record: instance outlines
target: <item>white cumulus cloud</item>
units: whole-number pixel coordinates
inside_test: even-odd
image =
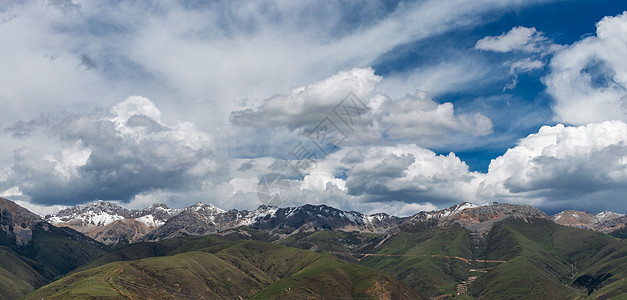
[[[624,193],[627,188],[627,124],[620,121],[610,121],[577,127],[569,127],[562,125],[542,127],[538,132],[520,140],[517,146],[508,150],[505,154],[492,161],[487,174],[479,176],[477,180],[480,197],[522,202],[549,207],[563,206],[585,208],[627,208],[622,198],[615,198],[617,194]]]
[[[48,151],[26,147],[14,150],[11,176],[6,176],[2,185],[15,185],[23,193],[32,198],[32,202],[40,204],[79,203],[100,199],[105,200],[129,201],[138,194],[159,190],[178,190],[201,185],[209,174],[220,177],[220,165],[212,152],[208,135],[196,129],[193,124],[183,122],[171,126],[160,122],[160,111],[148,98],[133,96],[117,104],[109,111],[97,110],[89,114],[72,114],[46,115],[28,122],[19,122],[7,129],[22,139],[36,139],[43,135],[52,136],[61,147],[58,151],[52,148]]]
[[[596,36],[588,36],[558,52],[552,59],[550,65],[550,72],[543,80],[548,92],[555,100],[553,107],[556,121],[577,125],[613,120],[620,120],[627,121],[627,11],[617,16],[604,18],[598,22]]]
[[[315,82],[292,90],[291,94],[276,96],[264,100],[260,106],[233,112],[230,119],[235,125],[285,127],[290,129],[301,128],[307,133],[322,120],[329,118],[337,124],[342,124],[343,120],[336,113],[338,107],[343,108],[347,102],[342,101],[351,94],[357,97],[357,104],[350,104],[352,117],[350,130],[343,127],[338,129],[346,131],[349,139],[342,145],[383,142],[389,140],[405,142],[413,142],[423,145],[432,145],[457,138],[461,135],[484,136],[492,133],[492,124],[490,119],[480,113],[461,114],[455,112],[453,104],[448,102],[438,103],[422,92],[406,93],[403,98],[394,100],[382,93],[374,93],[377,83],[382,79],[370,68],[362,68],[339,73],[319,82]],[[353,108],[359,108],[359,112]]]
[[[487,51],[504,52],[520,51],[533,53],[536,52],[544,52],[554,45],[545,37],[543,33],[538,31],[534,28],[529,28],[521,26],[512,28],[509,32],[504,33],[499,36],[488,36],[481,39],[476,43],[475,48],[481,50]]]
[[[335,152],[311,167],[303,180],[295,182],[297,202],[303,199],[331,198],[342,207],[364,203],[378,203],[384,205],[397,202],[442,207],[465,201],[479,204],[493,202],[525,203],[547,209],[568,207],[595,211],[604,209],[625,210],[624,194],[627,190],[627,125],[619,120],[577,127],[560,125],[542,127],[538,132],[519,140],[517,145],[492,161],[487,173],[472,172],[464,162],[453,153],[446,155],[439,155],[430,150],[413,145],[377,146],[352,147]],[[403,209],[397,206],[399,213]]]

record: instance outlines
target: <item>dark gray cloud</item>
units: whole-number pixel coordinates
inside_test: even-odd
[[[197,169],[202,162],[213,159],[213,153],[202,144],[187,137],[199,132],[193,132],[193,128],[171,127],[161,123],[154,115],[158,111],[149,100],[139,97],[131,97],[121,104],[120,108],[112,112],[98,111],[87,115],[67,114],[54,118],[45,116],[26,122],[19,122],[8,129],[15,135],[23,137],[36,134],[36,130],[42,130],[44,134],[59,139],[64,146],[60,153],[52,153],[42,156],[27,148],[18,149],[14,153],[13,175],[11,180],[24,193],[32,197],[32,202],[40,204],[76,204],[99,199],[110,200],[129,201],[138,194],[157,190],[197,190],[207,173]]]
[[[349,195],[362,195],[367,194],[382,195],[391,193],[390,182],[405,175],[409,166],[415,162],[415,157],[411,154],[397,155],[393,154],[386,157],[380,162],[375,164],[369,163],[372,167],[356,168],[349,171],[346,183]]]
[[[40,117],[27,121],[19,121],[8,127],[4,129],[6,132],[10,132],[13,137],[20,138],[24,138],[30,136],[33,132],[45,127],[46,127],[51,123],[49,115],[43,115],[43,113]]]
[[[586,194],[593,194],[600,191],[609,190],[627,190],[627,182],[622,181],[623,178],[615,178],[616,174],[621,172],[622,167],[616,163],[627,157],[627,148],[623,141],[588,154],[584,159],[560,158],[549,156],[539,156],[532,159],[529,163],[528,172],[523,176],[513,176],[507,179],[504,184],[512,193],[518,193],[533,192],[534,196],[557,200],[562,199],[571,199]]]
[[[95,69],[98,67],[94,60],[87,54],[82,54],[80,58],[82,62],[79,64],[89,70],[90,69]]]
[[[58,9],[64,12],[70,12],[80,10],[81,6],[81,4],[74,3],[72,0],[49,0],[48,2],[50,6],[56,7]]]
[[[625,162],[627,155],[627,125],[619,120],[576,127],[566,127],[560,124],[552,127],[544,126],[537,133],[520,140],[517,146],[508,150],[505,154],[492,161],[489,172],[478,177],[481,181],[479,185],[481,195],[500,201],[526,202],[542,208],[554,209],[560,207],[597,208],[594,210],[613,209],[627,209],[627,203],[615,195],[627,190],[627,166]]]
[[[255,166],[249,162],[245,162],[247,163],[243,163],[238,167],[237,171],[247,171],[253,168]]]

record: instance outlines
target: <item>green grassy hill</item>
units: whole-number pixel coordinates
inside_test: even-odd
[[[294,234],[280,241],[280,243],[286,246],[315,251],[336,252],[349,252],[362,251],[362,248],[372,244],[376,244],[383,239],[384,234],[335,231],[328,230],[330,231],[320,231]]]
[[[558,252],[554,245],[549,223],[554,223],[539,219],[527,222],[517,219],[512,219],[496,224],[490,234],[486,256],[491,259],[507,259],[507,262],[499,265],[474,281],[470,288],[471,294],[480,299],[510,299],[514,298],[527,299],[557,299],[562,298],[571,299],[579,295],[577,291],[568,286],[571,273],[570,265]]]
[[[486,236],[478,237],[459,225],[437,226],[433,223],[421,222],[402,227],[393,234],[379,234],[331,231],[300,233],[278,240],[265,232],[246,228],[239,228],[222,235],[193,236],[148,243],[137,243],[120,247],[94,259],[88,258],[103,252],[96,247],[90,251],[77,247],[83,244],[79,236],[71,237],[72,232],[48,228],[33,235],[34,245],[24,252],[28,257],[13,253],[11,249],[0,249],[0,277],[3,290],[14,289],[15,293],[4,297],[13,298],[39,285],[53,274],[61,274],[80,263],[89,261],[64,277],[28,295],[25,299],[112,298],[163,299],[308,299],[419,299],[427,297],[441,299],[601,299],[627,297],[627,241],[601,233],[562,226],[545,219],[519,218],[497,222]],[[62,261],[75,260],[64,270]],[[7,270],[20,269],[17,275]]]
[[[101,244],[69,228],[61,227],[55,227],[43,222],[37,224],[33,230],[32,240],[27,246],[19,250],[25,256],[39,263],[43,268],[39,272],[47,278],[52,278],[63,275],[80,266],[106,253],[105,247]]]
[[[46,280],[34,267],[38,267],[37,263],[24,257],[19,256],[8,249],[4,247],[0,247],[0,292],[0,299],[14,299],[31,291],[46,282]]]
[[[58,278],[79,266],[84,264],[105,253],[102,245],[71,229],[55,227],[41,221],[32,228],[32,239],[27,245],[19,246],[5,239],[6,246],[0,246],[0,299],[15,299],[34,290],[39,287]]]
[[[400,231],[390,236],[329,231],[297,234],[280,242],[295,247],[331,252],[345,260],[380,270],[395,277],[413,289],[431,297],[494,299],[539,299],[550,298],[561,299],[606,298],[622,295],[627,292],[627,286],[623,278],[627,277],[627,242],[601,233],[562,226],[545,219],[508,219],[496,223],[488,235],[482,239],[480,248],[472,247],[473,241],[468,231],[458,225],[439,227],[426,221],[402,227]]]
[[[330,255],[258,241],[244,241],[226,242],[216,236],[190,239],[179,239],[175,243],[192,250],[172,255],[109,263],[75,272],[28,295],[26,299],[48,299],[95,298],[104,299],[128,296],[141,299],[159,298],[164,299],[192,298],[197,299],[231,299],[235,298],[274,299],[312,296],[322,299],[340,298],[344,299],[361,298],[379,299],[377,295],[387,295],[395,299],[421,299],[421,297],[392,277],[374,269],[344,262]],[[114,252],[129,253],[136,249],[146,250],[146,244],[138,246],[130,246]],[[172,243],[172,239],[163,242]]]
[[[362,264],[391,274],[417,291],[421,291],[431,297],[456,294],[459,283],[467,278],[472,265],[460,259],[450,257],[472,258],[472,253],[470,245],[470,237],[466,230],[458,225],[442,228],[432,227],[412,232],[403,231],[390,238],[378,247],[374,247],[367,252],[380,254],[376,256],[367,256],[361,260]]]
[[[243,227],[233,230],[226,234],[220,235],[192,236],[167,239],[156,242],[140,242],[121,246],[103,255],[76,269],[75,272],[99,266],[113,262],[127,260],[134,260],[152,257],[169,256],[181,253],[193,251],[202,251],[214,253],[227,247],[234,241],[248,240],[267,241],[271,241],[276,239],[268,234],[267,232]]]
[[[524,221],[520,219],[510,219],[496,224],[490,235],[489,247],[486,255],[491,258],[512,258],[474,281],[470,288],[471,294],[480,299],[509,299],[513,298],[526,299],[571,299],[588,297],[592,299],[606,299],[620,295],[627,296],[627,287],[624,282],[627,271],[627,241],[617,239],[601,233],[561,226],[547,220],[539,219]],[[505,251],[509,248],[517,251]],[[513,258],[512,252],[517,253]]]

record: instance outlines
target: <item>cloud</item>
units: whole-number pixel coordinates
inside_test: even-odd
[[[547,88],[547,92],[556,100],[553,106],[556,121],[579,125],[610,120],[618,120],[627,121],[627,55],[627,11],[617,16],[604,18],[596,24],[597,28],[596,36],[588,36],[556,53],[550,64],[550,73],[542,79]]]
[[[5,5],[6,11],[1,14],[0,39],[13,47],[1,49],[0,82],[0,100],[16,103],[5,108],[11,123],[43,112],[70,108],[84,113],[95,106],[108,107],[129,95],[140,94],[150,97],[162,110],[171,112],[175,119],[185,117],[196,122],[200,128],[211,128],[228,121],[229,113],[238,109],[237,103],[245,99],[254,104],[269,95],[309,81],[323,79],[342,70],[371,65],[377,58],[399,46],[457,29],[477,26],[486,22],[485,15],[499,14],[502,8],[514,9],[538,4],[520,0],[442,1],[399,2],[379,1],[332,2],[300,1],[296,3],[268,0],[250,2],[238,1],[215,1],[189,4],[146,1],[128,2],[107,1],[103,2],[51,0],[47,1],[27,1]]]
[[[406,72],[387,74],[378,86],[378,90],[382,90],[389,96],[396,99],[404,96],[406,92],[423,91],[427,92],[436,99],[443,95],[454,93],[473,92],[482,87],[487,86],[500,79],[495,76],[495,71],[488,60],[484,60],[481,56],[465,51],[459,51],[452,49],[448,49],[446,54],[442,55],[441,61],[427,62],[426,65]]]
[[[538,31],[534,28],[529,28],[521,26],[517,26],[512,28],[509,32],[503,33],[499,36],[487,36],[476,42],[475,49],[486,51],[505,53],[513,52],[518,58],[506,61],[504,65],[509,67],[509,72],[512,77],[512,81],[503,88],[503,91],[514,89],[518,83],[518,76],[521,74],[530,73],[536,70],[543,69],[547,62],[547,57],[560,50],[562,46],[554,43],[553,41],[544,36],[543,32]]]
[[[504,90],[514,89],[518,83],[518,75],[521,74],[530,73],[536,70],[543,69],[545,65],[545,62],[536,58],[525,57],[526,58],[513,62],[509,61],[504,64],[510,66],[510,73],[513,77],[512,83],[507,84],[504,88]]]
[[[290,171],[286,166],[280,167],[275,158],[262,156],[258,148],[250,147],[252,157],[239,159],[214,150],[217,141],[232,141],[220,147],[239,147],[240,140],[232,135],[234,128],[225,127],[212,132],[212,137],[199,130],[190,122],[167,123],[159,108],[149,99],[139,96],[132,96],[106,110],[96,109],[86,114],[65,112],[54,114],[46,114],[34,119],[16,122],[6,129],[18,141],[31,141],[47,135],[59,149],[47,149],[31,145],[15,150],[9,176],[0,188],[7,189],[15,186],[35,204],[76,204],[98,199],[111,200],[128,203],[132,206],[139,206],[154,200],[176,206],[193,201],[211,201],[225,207],[249,208],[259,203],[253,186],[261,173]],[[319,121],[325,115],[332,117],[337,125],[343,122],[333,111],[349,92],[370,99],[361,116],[353,120],[355,130],[346,144],[347,150],[356,149],[340,159],[348,170],[354,166],[388,172],[368,174],[350,170],[349,190],[344,179],[322,176],[318,173],[306,173],[302,181],[296,179],[295,186],[303,186],[298,201],[318,201],[325,199],[343,205],[366,202],[381,196],[388,187],[397,194],[394,199],[403,202],[413,192],[407,187],[390,187],[394,180],[404,177],[405,170],[396,170],[400,165],[411,166],[422,150],[410,151],[382,156],[376,152],[363,156],[359,149],[367,145],[389,139],[391,144],[402,141],[426,144],[446,136],[467,135],[481,136],[491,133],[491,121],[480,114],[456,114],[451,103],[438,104],[423,93],[409,94],[398,100],[393,100],[382,94],[374,94],[373,90],[380,78],[369,68],[341,72],[325,80],[294,89],[287,95],[271,97],[255,110],[234,113],[232,117],[237,124],[290,128],[309,128],[316,124],[305,120]],[[277,136],[284,144],[297,143],[299,136],[286,134]],[[269,133],[251,133],[245,130],[246,138],[271,140]],[[381,191],[368,188],[367,180],[380,180]],[[330,181],[336,188],[325,189]],[[420,195],[425,199],[432,199],[430,195]],[[317,190],[309,187],[324,187]],[[323,155],[317,158],[324,161]],[[362,200],[347,201],[354,198]]]
[[[513,27],[509,32],[501,34],[500,36],[488,36],[481,39],[475,44],[475,49],[498,52],[508,52],[517,51],[535,53],[545,52],[556,46],[546,37],[545,37],[543,33],[538,31],[534,28],[529,28],[521,26]]]
[[[565,207],[594,210],[605,209],[621,210],[627,208],[618,198],[627,191],[627,125],[620,120],[575,127],[560,125],[542,127],[538,132],[518,141],[517,145],[492,161],[487,173],[471,172],[465,162],[453,153],[441,155],[415,144],[372,145],[354,144],[315,160],[305,171],[302,178],[291,178],[291,199],[286,205],[323,204],[366,212],[378,212],[383,206],[388,213],[405,215],[420,209],[431,209],[465,201],[481,204],[494,201],[531,204],[547,209]],[[255,188],[261,174],[290,171],[277,168],[277,159],[270,157],[242,158],[226,158],[214,153],[211,139],[188,123],[168,124],[161,121],[161,113],[150,100],[135,95],[108,110],[97,110],[87,115],[67,114],[48,118],[47,122],[28,122],[33,128],[22,131],[21,139],[35,139],[42,135],[55,136],[63,146],[58,152],[39,152],[35,149],[21,148],[14,151],[14,162],[11,168],[2,170],[0,188],[5,193],[24,194],[33,207],[46,212],[42,207],[53,204],[71,205],[97,199],[115,200],[136,208],[155,202],[164,202],[173,206],[187,205],[197,201],[207,201],[223,207],[251,209],[260,204]],[[418,102],[427,107],[439,105],[428,102]]]
[[[53,118],[42,116],[40,120],[16,124],[10,130],[22,138],[37,137],[38,131],[45,135],[56,137],[63,146],[62,150],[41,155],[31,148],[22,148],[14,151],[14,160],[9,181],[31,198],[34,204],[75,204],[100,199],[127,202],[138,194],[158,190],[179,190],[199,186],[208,174],[216,176],[217,168],[211,168],[215,158],[210,149],[210,140],[206,134],[195,129],[193,124],[183,122],[175,125],[166,125],[160,121],[160,112],[149,99],[138,96],[133,96],[117,104],[109,111],[97,110],[90,114],[62,114]]]
[[[27,201],[21,200],[17,200],[13,199],[14,202],[19,205],[25,208],[34,213],[38,214],[43,217],[44,216],[53,214],[63,209],[68,208],[68,206],[64,205],[40,205]]]
[[[556,98],[556,119],[574,125],[614,119],[624,120],[624,14],[599,21],[597,35],[562,49],[535,28],[515,27],[502,35],[482,38],[471,55],[457,55],[403,74],[393,73],[381,78],[368,66],[393,49],[448,32],[472,29],[507,11],[544,2],[515,0],[388,2],[368,1],[350,3],[305,1],[296,3],[266,0],[251,2],[216,1],[199,3],[139,2],[126,3],[55,0],[3,4],[0,10],[0,39],[13,47],[0,48],[0,99],[5,114],[0,126],[10,128],[0,135],[0,140],[11,148],[0,155],[0,193],[21,194],[39,205],[81,203],[95,199],[114,199],[139,207],[158,201],[177,207],[199,200],[213,202],[225,208],[254,208],[258,202],[254,185],[260,174],[285,170],[277,158],[291,150],[325,115],[346,129],[332,109],[351,91],[368,106],[338,151],[318,158],[302,177],[292,179],[294,204],[325,203],[347,209],[374,211],[383,207],[403,214],[421,208],[433,208],[460,202],[514,201],[549,206],[568,201],[584,206],[592,198],[608,206],[623,190],[624,142],[611,131],[622,132],[622,122],[593,124],[583,127],[553,126],[527,138],[495,160],[486,174],[468,171],[468,167],[456,154],[440,155],[423,147],[439,147],[467,139],[494,140],[492,121],[483,114],[461,109],[438,96],[481,88],[496,81],[493,69],[477,58],[489,52],[508,52],[514,57],[504,65],[516,81],[516,75],[540,70],[554,52],[550,75],[545,78],[548,92]],[[571,131],[581,135],[582,145],[569,135]],[[553,147],[568,155],[550,154]],[[597,149],[595,139],[608,141]]]
[[[97,65],[90,56],[86,54],[82,54],[81,57],[81,61],[80,65],[86,68],[87,69],[93,69],[97,68]]]
[[[297,187],[306,194],[325,194],[334,193],[335,202],[370,203],[404,202],[410,204],[444,206],[460,201],[459,192],[465,190],[474,173],[468,171],[468,166],[452,153],[448,155],[437,155],[433,151],[409,144],[392,146],[365,146],[343,149],[331,154],[311,167],[304,178],[295,182],[293,186]]]
[[[371,203],[378,203],[384,206],[389,202],[396,202],[443,207],[464,201],[480,204],[494,202],[524,203],[551,210],[567,207],[596,211],[605,209],[626,210],[627,206],[619,195],[627,192],[627,125],[619,120],[576,127],[570,127],[562,125],[544,126],[536,133],[519,140],[517,145],[491,162],[487,173],[471,172],[466,164],[453,153],[446,155],[439,155],[430,150],[413,145],[401,144],[393,146],[364,146],[342,149],[311,166],[302,180],[295,180],[292,186],[299,189],[293,192],[296,202],[318,198],[329,199],[341,207]]]
[[[0,197],[6,198],[10,197],[19,196],[23,196],[23,194],[19,188],[20,187],[14,186],[10,188],[9,188],[2,192],[0,192]]]
[[[74,3],[72,0],[49,0],[49,5],[57,8],[65,12],[71,11],[80,10],[81,6],[81,4]]]
[[[513,9],[539,4],[521,0],[441,1],[434,0],[417,2],[359,1],[349,3],[305,1],[296,3],[268,0],[250,2],[216,1],[189,4],[143,1],[122,3],[114,1],[99,2],[57,0],[12,2],[3,5],[0,15],[0,40],[13,46],[0,49],[0,99],[5,117],[0,122],[1,127],[11,126],[20,120],[30,120],[42,113],[61,111],[88,114],[95,107],[110,107],[130,95],[145,95],[163,111],[168,113],[163,121],[167,123],[185,120],[195,123],[200,130],[218,135],[234,130],[227,129],[231,112],[260,107],[264,99],[307,82],[319,82],[344,70],[369,66],[381,56],[400,46],[462,28],[473,28],[489,21],[483,16],[503,14],[502,8]],[[455,61],[420,71],[409,82],[397,77],[404,86],[390,90],[390,98],[397,99],[417,89],[428,90],[432,96],[476,84],[472,78],[489,74],[477,64],[465,64],[462,68]],[[285,147],[278,142],[260,151],[260,155],[275,154]],[[258,149],[227,145],[238,157]],[[0,153],[0,163],[12,161],[11,150]],[[270,128],[266,136],[275,137],[291,133]],[[9,136],[0,136],[0,140],[12,142]],[[227,141],[233,136],[223,135]]]
[[[525,202],[546,207],[573,207],[601,209],[627,209],[626,205],[614,197],[618,193],[623,193],[627,188],[627,124],[620,121],[612,121],[577,127],[568,127],[561,125],[542,127],[538,132],[520,140],[517,146],[508,150],[505,154],[493,160],[486,175],[479,176],[479,197]],[[597,200],[590,202],[591,197]]]
[[[372,128],[380,130],[381,135],[385,134],[390,139],[395,140],[414,141],[419,144],[433,144],[433,139],[448,139],[457,132],[474,136],[484,136],[492,133],[492,124],[490,120],[480,113],[470,114],[456,114],[452,103],[448,102],[440,104],[433,100],[424,93],[408,94],[403,98],[395,101],[381,95],[371,100],[373,108],[371,114]]]
[[[305,126],[310,126],[314,123],[318,123],[325,115],[331,113],[335,106],[339,105],[341,101],[351,93],[361,99],[368,97],[373,90],[376,83],[380,81],[381,77],[374,74],[374,70],[370,68],[365,68],[341,72],[324,80],[293,89],[289,95],[279,95],[267,99],[258,107],[254,109],[249,109],[233,112],[230,117],[232,123],[239,125],[264,126],[286,126],[290,128],[295,128]]]
[[[305,133],[313,132],[315,126],[328,118],[347,138],[341,145],[369,143],[386,143],[386,140],[394,141],[413,142],[423,145],[432,145],[456,139],[463,135],[484,136],[492,133],[492,122],[481,113],[467,114],[456,113],[452,103],[437,103],[422,92],[411,94],[407,93],[402,99],[394,100],[381,93],[372,94],[381,78],[370,68],[363,68],[339,73],[319,82],[315,82],[292,90],[290,94],[271,97],[263,101],[259,107],[232,112],[231,120],[235,125],[285,127],[293,130],[298,128]],[[347,107],[350,111],[350,120],[342,119],[340,112],[346,115],[341,109]],[[349,128],[341,124],[350,121]]]

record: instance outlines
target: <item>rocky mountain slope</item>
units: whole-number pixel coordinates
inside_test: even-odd
[[[189,207],[181,209],[172,209],[162,204],[156,204],[141,210],[130,210],[111,202],[98,201],[88,205],[69,208],[45,217],[47,221],[58,226],[70,227],[91,237],[105,244],[130,243],[141,240],[152,241],[181,236],[211,234],[242,226],[260,229],[282,236],[298,232],[316,230],[334,230],[376,232],[384,232],[397,226],[406,219],[392,216],[382,213],[367,215],[352,211],[343,211],[324,205],[306,205],[299,207],[281,208],[263,205],[252,211],[232,209],[225,211],[210,204],[197,203]]]
[[[367,215],[352,211],[343,211],[324,205],[309,205],[281,208],[263,205],[252,211],[231,209],[226,211],[210,204],[197,203],[189,207],[181,209],[173,209],[161,204],[155,204],[140,210],[130,210],[111,202],[98,201],[91,204],[64,209],[53,215],[46,216],[45,220],[57,226],[64,226],[72,228],[108,245],[141,241],[152,241],[181,236],[214,234],[242,226],[263,230],[280,237],[284,237],[303,232],[325,230],[356,231],[360,232],[381,233],[393,231],[400,226],[419,226],[425,222],[445,226],[457,223],[476,235],[484,235],[489,231],[494,223],[509,217],[524,219],[533,218],[550,219],[561,225],[576,227],[609,233],[619,230],[624,230],[627,223],[627,216],[611,212],[605,212],[594,215],[578,211],[565,211],[550,217],[538,209],[530,206],[496,203],[478,206],[470,203],[462,203],[445,209],[434,211],[422,211],[410,217],[396,217],[382,213]]]
[[[24,294],[29,292],[42,285],[99,256],[105,252],[103,245],[68,227],[57,228],[35,214],[9,200],[0,198],[0,299],[15,299]]]
[[[16,244],[22,246],[28,244],[32,237],[32,230],[34,226],[43,220],[39,216],[6,199],[0,198],[0,235],[6,236],[6,239],[11,240]]]
[[[146,208],[139,210],[130,210],[112,202],[102,201],[98,201],[84,206],[77,206],[64,209],[53,215],[49,215],[45,217],[46,221],[57,226],[69,227],[87,235],[102,243],[109,245],[120,243],[120,242],[129,243],[137,241],[145,235],[162,225],[169,219],[181,212],[179,209],[172,209],[162,204],[154,204]]]
[[[597,231],[607,233],[611,233],[625,228],[627,224],[627,216],[609,211],[605,211],[597,214],[591,214],[587,212],[574,210],[566,210],[552,216],[551,219],[556,223],[561,225]]]
[[[407,225],[418,222],[435,222],[439,226],[445,226],[453,224],[458,224],[467,229],[471,232],[484,234],[489,231],[494,223],[507,218],[519,218],[525,220],[531,218],[542,218],[547,219],[549,218],[545,213],[538,209],[527,205],[519,205],[498,203],[494,203],[487,205],[477,206],[473,204],[465,202],[442,210],[427,212],[420,212],[411,217],[405,224]]]
[[[299,207],[293,207],[281,208],[263,205],[254,211],[236,210],[223,211],[211,205],[198,204],[185,209],[179,214],[170,219],[162,226],[145,236],[142,240],[153,241],[180,236],[191,235],[201,235],[215,233],[241,226],[247,226],[251,228],[267,231],[274,235],[283,236],[305,231],[328,230],[358,231],[365,232],[382,232],[395,227],[402,222],[404,218],[393,217],[386,214],[366,215],[352,211],[346,212],[324,205],[306,205]]]

